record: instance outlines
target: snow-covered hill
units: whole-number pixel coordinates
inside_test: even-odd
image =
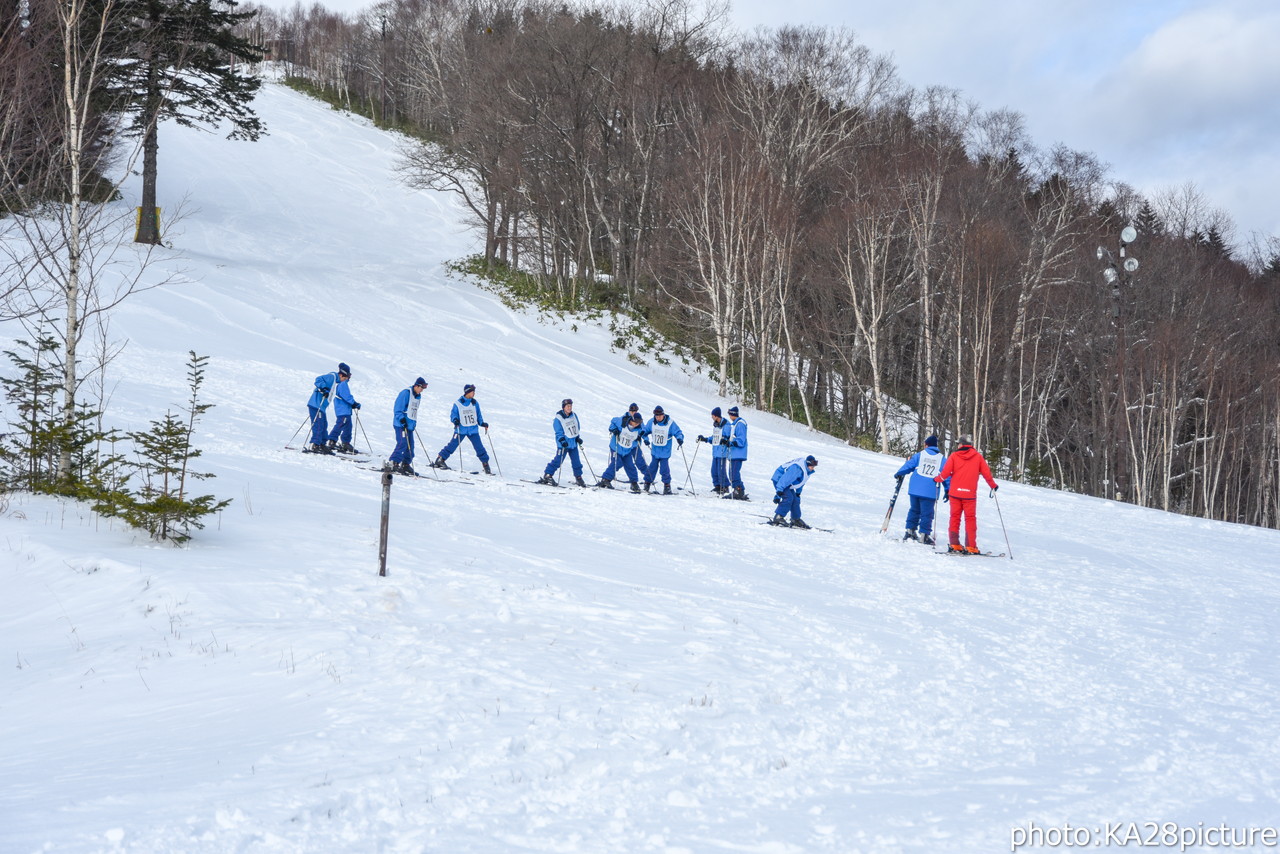
[[[551,454],[550,418],[563,396],[575,399],[595,474],[606,464],[606,422],[635,400],[645,412],[661,403],[690,436],[707,431],[714,386],[673,369],[640,366],[610,350],[607,330],[545,323],[445,274],[442,263],[472,251],[453,199],[403,190],[391,176],[395,138],[272,84],[258,103],[272,134],[253,146],[168,126],[162,130],[162,206],[190,205],[176,240],[193,283],[141,294],[118,310],[113,329],[131,342],[116,364],[111,424],[135,430],[183,399],[186,351],[208,354],[209,413],[198,439],[211,491],[235,503],[185,550],[157,546],[74,505],[14,495],[0,526],[0,842],[1,852],[990,852],[1010,849],[1013,828],[1074,826],[1100,833],[1119,822],[1241,827],[1280,826],[1280,533],[1197,520],[1008,483],[999,496],[1014,560],[942,558],[911,544],[878,534],[898,463],[750,410],[749,505],[709,498],[705,448],[695,462],[696,496],[657,497],[531,486]],[[391,450],[391,400],[420,373],[431,382],[419,421],[428,456],[448,438],[447,409],[468,381],[478,386],[502,476],[469,484],[395,480],[388,578],[376,576],[380,476],[350,463],[283,450],[303,420],[312,377],[346,360],[374,452]],[[808,452],[822,461],[805,494],[805,518],[834,532],[775,530],[761,524],[774,466]],[[1005,549],[995,505],[982,497],[982,544]]]

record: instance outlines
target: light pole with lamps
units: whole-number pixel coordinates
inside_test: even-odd
[[[1122,291],[1132,283],[1132,275],[1140,266],[1137,258],[1127,257],[1127,247],[1137,239],[1137,230],[1132,226],[1126,226],[1120,231],[1118,257],[1101,244],[1097,249],[1097,260],[1106,262],[1103,272],[1103,279],[1112,287],[1113,307],[1113,323],[1116,327],[1117,367],[1117,422],[1116,427],[1118,451],[1114,468],[1114,495],[1116,500],[1126,500],[1126,488],[1125,477],[1127,469],[1128,445],[1128,411],[1126,365],[1126,324],[1122,306]]]

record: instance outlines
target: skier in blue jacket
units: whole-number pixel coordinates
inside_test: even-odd
[[[672,441],[682,448],[684,437],[682,431],[670,416],[665,413],[661,405],[654,407],[653,416],[645,426],[644,443],[652,448],[652,457],[645,473],[644,489],[647,493],[660,473],[663,484],[663,494],[672,494],[669,462],[672,452],[671,445]]]
[[[893,477],[900,481],[908,474],[912,475],[907,488],[911,504],[907,516],[903,540],[918,540],[930,546],[935,543],[932,532],[939,486],[934,479],[941,471],[947,457],[938,450],[938,440],[935,434],[926,438],[923,449],[910,457]]]
[[[775,470],[772,479],[775,490],[774,502],[777,506],[775,514],[768,524],[804,529],[811,528],[801,517],[801,493],[809,478],[815,472],[818,461],[810,455],[804,458],[797,458],[781,465]],[[792,517],[789,523],[786,518],[788,514]]]
[[[393,428],[396,439],[396,445],[387,462],[387,467],[392,471],[408,475],[417,474],[412,467],[412,462],[415,452],[414,438],[416,429],[416,419],[423,392],[429,384],[423,377],[417,377],[412,386],[401,391],[397,397],[393,410]]]
[[[638,412],[632,412],[627,415],[612,419],[609,430],[611,437],[610,445],[611,453],[611,460],[596,487],[613,489],[612,482],[619,467],[623,468],[629,477],[631,493],[640,493],[639,476],[635,466],[635,451],[644,432],[643,420]]]
[[[337,384],[333,392],[335,423],[333,430],[328,434],[327,447],[330,451],[350,454],[357,452],[351,444],[352,434],[352,412],[361,408],[361,404],[355,401],[350,392],[348,383],[351,377],[351,370],[347,364],[340,362]]]
[[[649,467],[649,462],[645,459],[643,442],[638,442],[635,449],[634,463],[638,473],[643,478],[646,474]],[[628,406],[628,411],[621,416],[623,424],[627,422],[632,414],[638,414],[643,422],[643,415],[639,413],[639,409],[638,404],[633,402]]]
[[[724,494],[729,492],[730,486],[727,471],[728,439],[732,427],[727,419],[722,418],[721,408],[717,406],[710,411],[713,423],[713,432],[708,436],[698,435],[697,441],[712,444],[711,476],[714,494]]]
[[[338,382],[340,374],[345,367],[349,371],[345,363],[340,363],[338,371],[319,375],[315,379],[313,392],[307,403],[309,417],[311,425],[311,444],[306,450],[313,453],[330,454],[334,452],[327,447],[328,430],[327,413],[329,398]]]
[[[739,417],[739,408],[733,405],[728,411],[731,427],[728,437],[728,477],[733,491],[722,496],[738,500],[748,500],[741,477],[741,467],[748,457],[747,423]]]
[[[489,464],[489,456],[479,435],[481,429],[488,430],[488,425],[483,416],[479,404],[475,399],[476,385],[466,384],[462,396],[452,405],[450,418],[455,430],[450,440],[439,452],[432,466],[441,469],[449,469],[446,460],[458,447],[463,437],[467,437],[471,442],[485,474],[492,474]]]
[[[578,417],[573,411],[573,399],[566,398],[562,402],[561,409],[556,412],[552,419],[552,426],[557,448],[556,456],[548,463],[543,476],[538,482],[550,485],[557,485],[554,476],[561,467],[566,456],[570,459],[576,484],[583,487],[587,486],[582,476],[583,469],[579,456],[579,449],[583,443],[580,433],[580,423]]]

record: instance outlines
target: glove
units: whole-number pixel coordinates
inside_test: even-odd
[[[408,420],[406,424],[406,429],[410,432],[416,432],[416,420]]]
[[[731,444],[729,437],[722,437],[719,443],[723,446],[728,446]]]
[[[993,497],[998,490],[999,486],[997,485],[991,487],[990,493]]]
[[[569,446],[567,439],[561,439],[557,441],[559,446],[562,450],[568,450]]]
[[[396,421],[397,426],[404,428],[408,428],[408,420],[406,416],[402,416]]]
[[[708,442],[709,440],[705,436],[701,434],[697,436],[697,441],[700,442]]]
[[[779,504],[782,496],[782,492],[776,492],[772,502],[775,504]]]
[[[487,430],[489,426],[486,422],[481,422],[479,426],[484,429]]]
[[[610,428],[609,432],[610,432],[611,435],[616,436],[620,435],[620,430],[616,428]]]
[[[949,502],[949,491],[947,491],[946,493],[945,491],[943,498],[944,502]]]
[[[580,437],[576,437],[576,443],[580,448],[583,444],[583,439]]]
[[[351,404],[352,409],[357,410],[361,409],[361,404],[358,402],[356,402]]]
[[[645,446],[649,446],[650,444],[648,437],[643,438],[643,442]]]
[[[683,438],[677,438],[677,443],[678,447],[682,448],[683,444]]]
[[[898,475],[895,475],[895,480],[900,483],[904,480],[904,475],[900,474],[896,474]]]
[[[455,418],[451,419],[451,423],[456,427],[460,427],[460,423],[459,419]]]

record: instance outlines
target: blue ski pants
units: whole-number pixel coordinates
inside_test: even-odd
[[[484,446],[479,433],[475,433],[467,434],[466,438],[470,439],[477,457],[482,464],[488,462],[489,456]],[[447,460],[452,453],[459,447],[463,435],[459,433],[454,433],[448,444],[440,451],[438,456],[443,460]]]
[[[414,456],[414,440],[412,432],[403,427],[395,427],[396,445],[388,460],[390,463],[403,462],[411,464]]]
[[[782,516],[790,515],[793,519],[801,519],[801,496],[792,487],[788,486],[783,492],[775,511],[776,514]]]
[[[624,469],[630,482],[635,482],[640,479],[634,461],[635,455],[634,451],[624,454],[614,453],[608,466],[601,476],[605,480],[614,480],[619,467]]]
[[[352,418],[349,414],[335,417],[335,425],[332,431],[328,435],[328,441],[338,440],[350,444],[352,436]]]
[[[918,530],[921,534],[932,536],[936,504],[936,499],[919,496],[911,495],[909,508],[906,520],[906,531]]]
[[[741,479],[741,469],[745,460],[733,459],[728,461],[728,475],[731,486],[736,489],[743,488],[743,483]]]
[[[326,442],[328,431],[327,415],[325,411],[312,406],[308,406],[308,410],[311,421],[311,443],[322,445]]]
[[[571,446],[567,448],[559,448],[554,458],[548,464],[544,472],[548,477],[556,474],[562,465],[566,456],[569,458],[574,476],[581,477],[583,473],[583,468],[577,446]]]
[[[661,472],[662,482],[665,484],[671,484],[671,478],[669,462],[669,458],[660,458],[656,456],[652,457],[645,474],[645,481],[651,483],[655,481],[657,475]]]

